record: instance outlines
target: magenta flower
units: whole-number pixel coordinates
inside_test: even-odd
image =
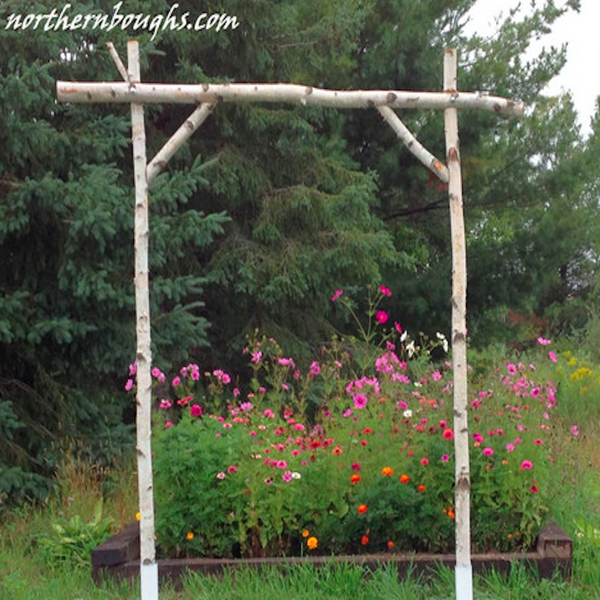
[[[227,473],[232,474],[236,473],[238,469],[239,468],[235,465],[231,465],[227,467]]]
[[[544,337],[538,337],[537,340],[538,343],[543,346],[546,346],[551,344],[551,340],[543,338]]]
[[[506,365],[508,373],[511,375],[515,375],[517,372],[517,368],[515,364],[511,363],[507,363]]]
[[[260,361],[262,357],[262,353],[260,350],[256,350],[258,351],[253,352],[251,358],[251,362],[254,364],[258,364]]]
[[[438,371],[436,371],[432,373],[432,379],[435,381],[442,379],[442,374]]]
[[[557,363],[557,358],[556,354],[552,351],[551,350],[548,354],[549,358],[553,363]]]
[[[520,467],[521,470],[528,470],[533,469],[533,463],[529,460],[523,460]]]
[[[448,454],[443,454],[441,457],[441,461],[445,463],[449,462],[450,458]]]
[[[292,478],[292,472],[288,470],[282,474],[282,478],[284,482],[288,483],[291,482]]]
[[[573,425],[570,429],[571,434],[576,437],[579,436],[580,431],[579,433],[578,427],[577,425]]]
[[[173,422],[171,421],[167,421],[164,426],[164,429],[167,429],[173,426]]]
[[[159,382],[163,382],[166,381],[166,376],[157,367],[153,367],[155,368],[152,368],[151,373],[152,377],[156,378]]]
[[[368,398],[363,394],[356,394],[353,399],[355,408],[358,409],[362,409],[366,406],[368,402]]]
[[[403,332],[403,329],[399,322],[395,322],[394,324],[396,331],[400,334],[404,333]]]
[[[483,450],[483,455],[486,456],[491,456],[494,454],[494,450],[490,447],[485,447]]]
[[[203,414],[203,410],[201,406],[197,404],[193,404],[190,408],[190,413],[192,417],[199,417]]]
[[[226,475],[224,472],[218,472],[216,476],[217,479],[221,480],[225,479]]]
[[[381,293],[386,296],[391,297],[392,295],[392,291],[391,293],[390,289],[385,286],[381,285],[379,289],[380,293]]]
[[[385,324],[388,320],[389,318],[388,314],[384,311],[377,311],[376,315],[375,316],[376,320],[381,324]]]
[[[317,361],[313,361],[310,366],[309,375],[309,377],[312,377],[320,375],[321,371],[321,367]]]
[[[345,410],[343,414],[342,413],[343,418],[347,418],[351,416],[353,413],[351,408],[349,408]]]
[[[337,289],[331,297],[331,301],[334,302],[338,300],[343,294],[345,292],[341,289]]]
[[[129,365],[129,374],[130,376],[134,376],[136,374],[137,370],[137,363],[138,362],[134,361],[135,362]]]
[[[128,379],[126,382],[125,387],[125,391],[129,391],[133,388],[134,384],[134,382],[132,379]]]
[[[162,400],[160,400],[159,407],[162,410],[167,410],[171,408],[172,406],[172,401],[164,399]]]
[[[508,452],[513,452],[515,449],[516,448],[514,444],[509,442],[510,443],[507,443],[505,447]]]

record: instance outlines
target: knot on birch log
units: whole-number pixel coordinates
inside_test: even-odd
[[[456,485],[456,490],[460,492],[468,492],[470,489],[470,476],[467,472],[466,474],[461,474],[458,478]]]

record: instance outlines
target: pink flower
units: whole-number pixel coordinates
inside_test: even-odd
[[[528,470],[533,469],[533,463],[529,460],[523,460],[520,466],[520,469],[523,470]]]
[[[160,400],[159,407],[162,410],[167,410],[171,408],[172,406],[172,401],[164,399],[162,400]]]
[[[128,379],[126,382],[125,387],[125,391],[129,391],[133,388],[134,384],[134,382],[132,379]]]
[[[494,454],[494,450],[490,447],[485,447],[483,450],[483,455],[486,456],[491,456]]]
[[[573,425],[570,429],[571,434],[576,437],[579,436],[580,431],[579,433],[578,427],[577,425]]]
[[[258,351],[253,352],[251,358],[251,362],[254,364],[258,364],[260,361],[262,357],[262,353],[260,350],[256,350]]]
[[[448,454],[443,454],[441,457],[441,461],[445,463],[449,462],[450,458]]]
[[[353,399],[355,408],[358,409],[362,409],[366,406],[368,401],[367,397],[363,394],[356,394]]]
[[[403,332],[403,329],[399,322],[395,322],[394,324],[396,331],[400,334],[404,333]]]
[[[430,465],[429,464],[429,459],[427,458],[422,458],[420,461],[420,463],[424,466]]]
[[[190,413],[192,417],[199,417],[203,414],[203,410],[201,406],[197,404],[193,404],[190,408]]]
[[[151,373],[152,377],[156,378],[159,382],[163,382],[166,380],[166,376],[157,367],[153,367],[155,368],[152,368]]]
[[[164,429],[167,429],[173,426],[173,422],[171,421],[167,421],[164,426]]]
[[[331,301],[334,302],[338,300],[343,294],[345,292],[341,289],[337,289],[331,297]]]
[[[179,386],[181,382],[181,381],[180,377],[176,376],[172,381],[172,386],[175,387]]]
[[[224,472],[218,472],[216,476],[217,479],[221,480],[225,479],[226,475]]]
[[[239,468],[235,465],[231,465],[227,467],[227,473],[232,474],[234,474],[238,469]]]
[[[275,416],[274,412],[270,409],[266,409],[263,411],[263,415],[271,419],[275,418]]]
[[[239,388],[234,388],[232,391],[234,397],[236,398],[240,396],[240,392]]]
[[[353,412],[351,408],[349,408],[345,410],[342,415],[344,417],[342,418],[347,418],[351,416],[353,413]]]
[[[385,324],[388,320],[389,318],[388,314],[384,311],[377,311],[376,315],[375,316],[376,320],[381,324]]]
[[[134,376],[136,374],[137,370],[137,362],[135,362],[129,365],[129,374],[130,376]]]
[[[309,377],[312,377],[320,375],[321,371],[321,367],[317,361],[313,361],[310,366],[309,375]]]
[[[288,483],[291,482],[292,478],[292,472],[288,470],[282,474],[282,478],[284,482]]]
[[[438,371],[436,371],[432,373],[432,379],[435,381],[442,379],[442,374]]]
[[[508,452],[513,452],[515,449],[516,448],[514,444],[509,442],[510,443],[507,443],[505,447]]]
[[[385,286],[381,285],[379,289],[380,293],[381,293],[386,296],[391,297],[392,295],[392,291],[391,293],[390,289]]]
[[[556,354],[552,351],[551,350],[548,354],[549,358],[553,363],[557,363],[557,358]]]
[[[517,366],[512,363],[507,363],[506,365],[508,373],[511,375],[515,375],[517,372]]]
[[[551,344],[551,340],[543,338],[544,337],[538,337],[537,340],[538,343],[543,346],[546,346]]]

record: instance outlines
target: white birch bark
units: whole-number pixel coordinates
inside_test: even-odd
[[[155,557],[153,483],[151,441],[151,398],[152,392],[151,369],[151,339],[149,293],[148,254],[149,227],[148,206],[148,187],[146,175],[146,146],[143,105],[132,102],[131,108],[133,153],[135,188],[135,214],[134,225],[136,328],[137,344],[136,358],[137,362],[137,373],[136,414],[138,485],[140,521],[140,562],[141,600],[158,600],[158,571]],[[139,46],[137,41],[129,41],[128,46],[128,56],[129,78],[132,83],[140,80]]]
[[[444,113],[447,160],[449,175],[449,196],[452,251],[452,353],[454,389],[455,507],[456,559],[455,575],[456,595],[457,600],[473,600],[470,538],[470,486],[469,443],[467,413],[467,363],[466,340],[466,292],[467,288],[465,228],[464,223],[461,170],[457,108],[447,108]],[[454,98],[457,90],[457,53],[454,49],[444,51],[444,91],[450,98]]]
[[[378,110],[385,120],[391,127],[394,131],[399,139],[404,143],[407,148],[422,164],[434,174],[444,183],[448,183],[448,171],[445,165],[440,161],[424,147],[410,131],[392,109],[386,106],[379,106]]]
[[[264,84],[242,83],[220,84],[178,84],[136,83],[132,85],[120,82],[71,82],[57,81],[57,97],[59,101],[83,103],[111,102],[168,103],[191,104],[226,102],[260,102],[275,103],[282,102],[324,106],[344,109],[386,106],[397,109],[435,109],[442,110],[450,107],[491,111],[501,116],[519,116],[523,114],[523,103],[499,97],[470,92],[458,92],[451,97],[443,92],[396,91],[390,90],[331,90],[294,84]]]
[[[203,104],[197,107],[187,120],[182,124],[161,149],[147,166],[147,176],[148,186],[150,186],[156,176],[166,165],[175,153],[214,110],[215,104]]]

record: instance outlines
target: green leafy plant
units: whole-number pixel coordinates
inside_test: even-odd
[[[113,524],[113,519],[109,517],[103,517],[103,502],[101,498],[95,505],[93,520],[85,522],[80,515],[76,515],[69,519],[62,517],[52,524],[52,533],[41,536],[38,542],[39,546],[42,551],[47,562],[54,565],[59,564],[67,564],[73,567],[89,567],[92,550],[107,539],[110,535]]]

